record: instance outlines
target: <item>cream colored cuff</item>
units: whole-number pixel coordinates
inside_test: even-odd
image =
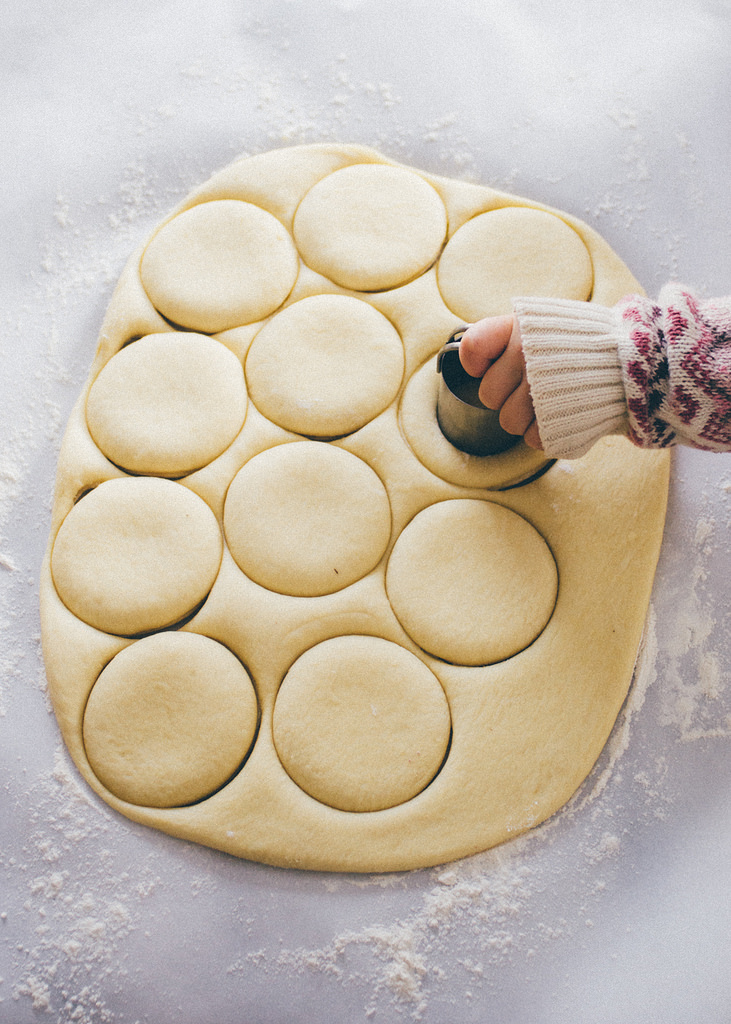
[[[601,436],[626,432],[628,423],[626,401],[618,352],[619,337],[621,333],[619,314],[613,309],[590,303],[548,298],[521,298],[513,302],[521,333],[527,373],[541,443],[547,455],[553,458],[574,458],[582,456]]]

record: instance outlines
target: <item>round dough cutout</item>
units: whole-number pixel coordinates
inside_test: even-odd
[[[343,287],[361,291],[386,290],[406,283],[426,270],[439,255],[447,230],[446,210],[438,193],[427,181],[412,171],[383,164],[357,164],[339,169],[321,180],[304,196],[294,219],[294,237],[305,264]]]
[[[299,787],[318,801],[343,811],[370,812],[396,806],[418,795],[435,778],[447,754],[451,729],[450,711],[442,686],[429,668],[414,655],[386,639],[366,636],[345,636],[328,640],[304,653],[290,669],[283,682],[274,708],[273,727],[274,743],[285,770]]]
[[[514,297],[528,295],[583,300],[590,299],[593,285],[593,265],[588,249],[577,232],[558,216],[539,209],[511,206],[490,211],[474,217],[459,228],[444,249],[437,268],[439,288],[445,303],[457,316],[469,323],[487,316],[510,314]]]
[[[386,578],[387,593],[395,613],[408,635],[426,652],[453,664],[476,666],[503,661],[520,652],[535,640],[552,616],[559,585],[556,564],[546,542],[530,523],[508,508],[479,499],[454,499],[435,504],[418,513],[398,538],[391,553]]]
[[[132,473],[174,477],[187,474],[206,465],[226,449],[241,429],[246,415],[247,398],[242,365],[234,354],[218,341],[196,333],[169,332],[147,335],[121,349],[103,368],[91,387],[86,404],[87,425],[93,439],[111,462]]]
[[[142,284],[155,307],[174,324],[196,331],[213,333],[264,319],[282,304],[294,285],[298,271],[298,256],[286,229],[273,215],[254,205],[239,200],[227,199],[200,203],[181,213],[165,224],[147,245],[140,266]]]
[[[130,636],[165,628],[183,620],[204,600],[214,583],[222,557],[222,537],[214,513],[202,499],[181,484],[155,477],[119,478],[103,482],[74,505],[60,527],[54,543],[51,558],[51,571],[57,592],[67,608],[86,623],[108,633]]]
[[[83,738],[88,761],[102,784],[118,798],[134,805],[164,808],[187,805],[202,800],[223,786],[239,769],[252,746],[258,723],[257,699],[248,672],[228,649],[208,637],[184,632],[166,632],[142,639],[119,653],[101,673],[92,690],[84,713]]]
[[[346,451],[323,442],[305,441],[283,444],[260,453],[243,466],[229,487],[224,510],[224,529],[229,549],[240,569],[261,586],[280,593],[304,597],[334,593],[362,578],[380,561],[390,538],[391,518],[389,499],[377,474],[359,458]]]
[[[264,415],[284,428],[310,437],[325,438],[339,437],[357,430],[385,409],[397,394],[404,372],[404,350],[399,334],[387,318],[365,302],[351,297],[327,294],[305,298],[287,307],[268,322],[255,338],[246,359],[246,377],[253,402]]]

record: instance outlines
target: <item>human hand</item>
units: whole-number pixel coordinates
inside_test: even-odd
[[[459,350],[461,364],[466,372],[474,377],[482,377],[478,395],[485,406],[499,412],[499,421],[502,428],[510,434],[522,435],[529,447],[541,449],[541,443],[536,422],[533,404],[528,383],[519,327],[514,316],[499,316],[481,320],[467,328],[461,339]]]

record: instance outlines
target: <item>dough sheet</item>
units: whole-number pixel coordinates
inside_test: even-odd
[[[189,196],[130,260],[112,297],[86,386],[73,411],[63,441],[41,597],[43,647],[52,700],[65,742],[84,778],[112,807],[138,822],[242,857],[288,867],[359,872],[402,870],[449,861],[499,844],[548,818],[572,796],[598,759],[630,686],[662,537],[669,470],[668,454],[640,452],[620,437],[603,440],[581,461],[551,464],[521,443],[498,456],[466,456],[444,439],[436,420],[436,354],[456,327],[484,315],[509,312],[513,295],[537,293],[612,303],[640,285],[595,231],[567,214],[478,185],[435,177],[358,146],[317,144],[238,159]]]

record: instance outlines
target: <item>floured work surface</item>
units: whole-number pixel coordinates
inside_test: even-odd
[[[490,458],[462,455],[447,442],[436,423],[436,352],[462,322],[509,310],[511,295],[547,294],[612,304],[638,284],[598,235],[580,221],[516,197],[404,168],[363,147],[323,145],[289,148],[235,162],[186,199],[126,266],[109,307],[89,381],[71,416],[60,455],[52,529],[42,588],[43,647],[53,704],[67,745],[85,779],[110,805],[136,821],[246,858],[298,868],[358,871],[400,870],[443,862],[487,848],[540,823],[567,801],[594,766],[630,685],[662,535],[669,463],[666,453],[640,453],[622,438],[602,441],[583,460],[544,467],[543,456],[522,445]]]

